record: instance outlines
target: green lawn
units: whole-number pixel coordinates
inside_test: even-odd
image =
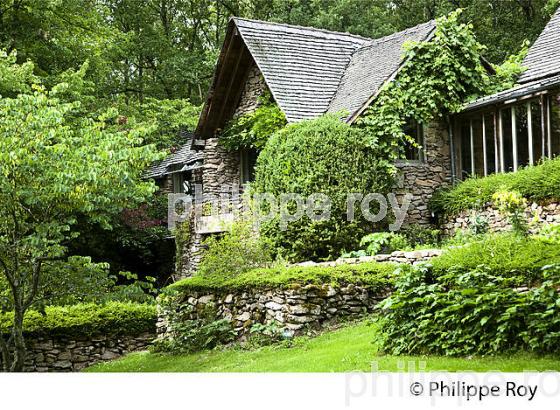
[[[466,358],[389,356],[378,356],[375,340],[377,330],[376,325],[360,323],[319,335],[313,339],[302,337],[296,339],[292,347],[276,346],[262,348],[250,351],[233,348],[176,356],[149,353],[145,352],[131,354],[119,360],[90,367],[85,371],[96,372],[329,372],[370,371],[373,363],[377,363],[377,368],[382,371],[408,371],[412,368],[422,371],[501,371],[508,372],[560,370],[560,358],[546,357],[536,357],[526,354],[509,357]]]

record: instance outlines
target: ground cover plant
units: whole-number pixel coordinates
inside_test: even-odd
[[[391,354],[434,354],[455,356],[496,354],[500,352],[532,352],[537,354],[557,353],[560,340],[560,298],[558,291],[560,284],[560,256],[558,246],[544,242],[538,237],[525,237],[513,234],[495,234],[458,248],[448,250],[445,254],[428,264],[413,267],[405,266],[398,270],[393,294],[382,303],[383,315],[384,351]]]

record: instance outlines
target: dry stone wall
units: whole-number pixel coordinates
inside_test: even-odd
[[[24,371],[29,372],[74,372],[97,363],[116,359],[128,353],[145,349],[155,338],[154,333],[144,333],[136,336],[120,336],[98,335],[80,339],[59,337],[54,338],[48,337],[31,337],[27,339],[27,353]]]
[[[199,319],[199,312],[207,311],[206,307],[210,306],[217,311],[217,318],[231,321],[238,336],[241,337],[248,333],[253,325],[258,323],[270,325],[275,324],[279,329],[296,334],[307,328],[317,328],[328,322],[336,319],[358,317],[372,311],[378,303],[388,295],[389,289],[381,292],[368,289],[359,285],[349,284],[334,287],[328,284],[318,285],[293,286],[285,289],[275,288],[252,289],[232,291],[221,291],[213,293],[199,292],[190,292],[179,304],[182,308],[189,312],[188,319]],[[165,334],[168,330],[168,313],[162,310],[158,324],[158,333]]]
[[[481,217],[487,221],[489,231],[494,232],[499,232],[511,230],[508,218],[504,216],[489,202],[480,210],[475,211],[471,210],[463,211],[456,215],[446,217],[441,226],[442,231],[445,235],[450,236],[454,235],[457,231],[468,230],[472,226],[474,216]],[[525,208],[525,213],[526,219],[530,226],[533,230],[545,224],[556,224],[560,223],[560,203],[554,202],[543,204],[533,202]]]

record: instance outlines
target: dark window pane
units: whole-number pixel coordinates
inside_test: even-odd
[[[550,96],[550,113],[551,141],[552,155],[555,156],[560,154],[560,94]]]
[[[470,137],[470,120],[461,120],[460,125],[461,156],[462,172],[461,178],[464,179],[472,174],[471,158]]]
[[[517,145],[517,168],[525,166],[529,165],[529,144],[528,123],[527,104],[522,104],[514,107],[516,114]]]
[[[485,114],[484,117],[485,121],[486,137],[486,148],[487,166],[487,170],[488,174],[496,173],[498,169],[497,167],[496,158],[497,148],[496,150],[494,115],[492,114]]]
[[[545,141],[543,137],[541,115],[541,106],[540,101],[533,101],[529,104],[531,104],[532,121],[533,139],[533,149],[534,163],[538,163],[543,156],[543,149],[545,146]]]
[[[408,119],[404,127],[403,132],[414,140],[417,146],[411,143],[406,142],[404,150],[404,155],[405,159],[410,160],[414,160],[419,161],[423,160],[423,129],[422,125],[412,119]]]
[[[503,154],[503,160],[504,170],[502,171],[508,172],[513,171],[513,156],[512,133],[512,121],[511,108],[506,108],[501,111],[502,119],[502,142],[503,146],[501,150]]]
[[[478,117],[472,119],[473,142],[475,166],[475,174],[478,176],[484,176],[484,151],[483,136],[482,121],[482,117]]]

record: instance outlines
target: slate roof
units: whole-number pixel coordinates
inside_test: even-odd
[[[349,118],[363,107],[373,95],[379,91],[382,85],[394,75],[401,66],[403,54],[403,46],[406,41],[423,41],[428,39],[436,26],[435,21],[431,21],[412,28],[372,41],[355,51],[346,69],[336,93],[330,103],[327,111],[333,113],[345,110],[350,113]]]
[[[515,87],[505,91],[481,98],[469,104],[465,107],[465,111],[471,111],[489,105],[502,103],[506,101],[555,87],[560,84],[560,7],[553,16],[539,37],[531,47],[523,62],[526,71],[520,76]]]
[[[238,30],[261,72],[272,94],[290,122],[317,117],[326,112],[332,99],[336,92],[353,53],[361,47],[371,42],[372,40],[357,36],[297,26],[233,18]]]
[[[520,76],[518,82],[521,84],[530,82],[541,78],[560,73],[560,7],[553,16],[541,34],[530,49],[523,63],[528,69]]]
[[[228,29],[228,35],[235,36],[238,32],[262,75],[273,97],[287,117],[288,122],[295,122],[306,119],[315,118],[327,112],[349,111],[351,115],[361,108],[399,68],[402,62],[402,47],[405,41],[410,40],[420,41],[426,39],[435,27],[435,20],[379,39],[372,39],[354,35],[312,28],[237,18],[232,18],[230,23],[236,30]],[[202,115],[197,130],[205,130],[203,123],[210,120],[208,116],[224,111],[216,108],[216,104],[225,104],[220,93],[215,91],[216,82],[209,93],[209,98]],[[219,61],[215,78],[221,81],[222,75],[231,76],[234,68],[225,66]],[[222,58],[228,50],[224,45]],[[216,128],[220,127],[218,118],[218,125],[212,124]],[[209,114],[212,109],[214,114]]]
[[[175,171],[174,166],[183,165],[190,165],[194,166],[197,162],[203,160],[203,153],[200,151],[196,151],[192,149],[192,143],[193,133],[184,133],[187,142],[178,149],[163,160],[150,166],[144,175],[144,178],[161,178],[166,175],[173,173]]]

